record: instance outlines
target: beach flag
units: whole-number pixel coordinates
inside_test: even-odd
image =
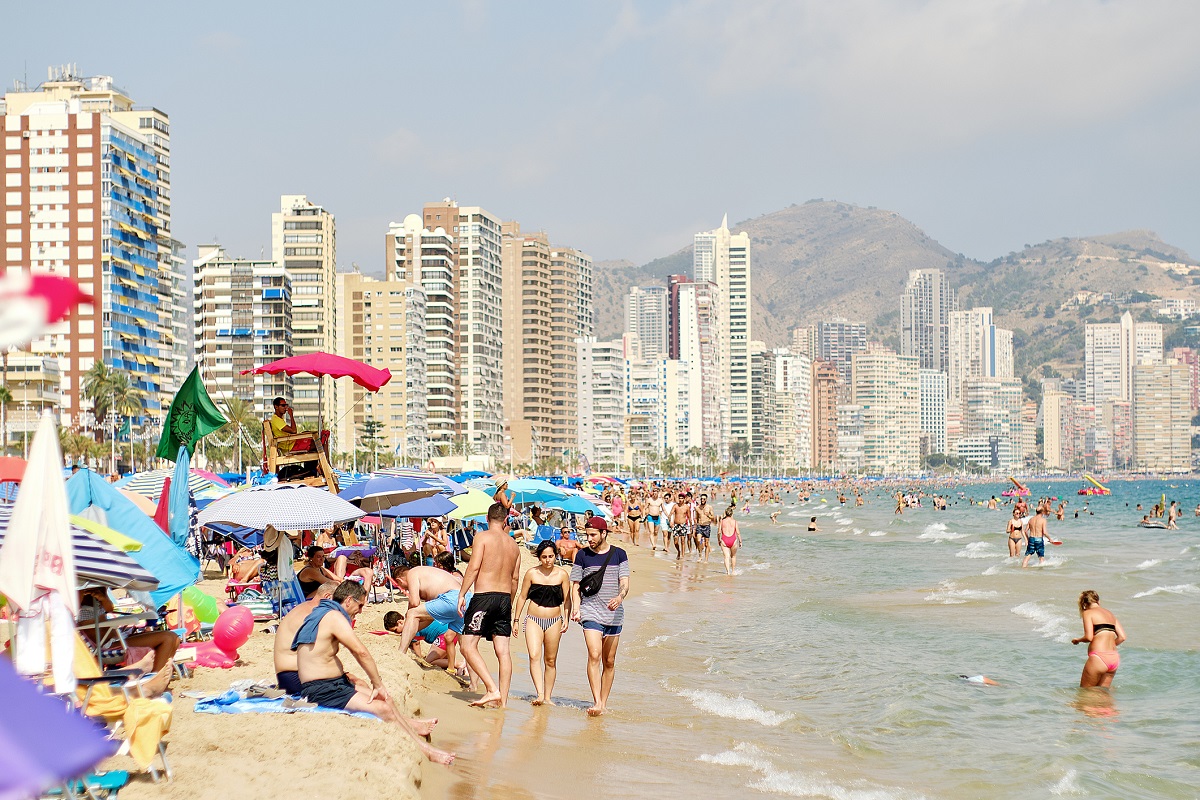
[[[186,447],[194,453],[196,442],[204,436],[222,427],[227,421],[208,396],[196,367],[191,372],[176,395],[170,407],[156,454],[160,458],[175,460],[180,447]]]

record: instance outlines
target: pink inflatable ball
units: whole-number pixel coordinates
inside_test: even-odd
[[[219,649],[213,641],[197,644],[196,651],[195,664],[200,667],[228,669],[234,666],[236,655],[232,656]]]
[[[237,651],[250,637],[253,631],[254,620],[252,611],[244,606],[233,606],[222,612],[214,625],[212,643],[220,650],[236,658]]]

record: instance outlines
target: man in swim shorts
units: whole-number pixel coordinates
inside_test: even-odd
[[[1033,555],[1037,554],[1039,566],[1043,565],[1045,560],[1046,515],[1047,510],[1042,506],[1034,516],[1030,517],[1026,527],[1027,546],[1021,567],[1025,568]],[[1018,512],[1014,508],[1014,514]]]
[[[327,582],[318,586],[311,599],[295,606],[278,624],[273,645],[273,658],[278,687],[293,696],[300,696],[300,683],[297,670],[297,656],[291,647],[292,640],[304,621],[322,600],[331,598],[338,585],[336,582]]]
[[[445,625],[449,631],[446,638],[448,656],[454,664],[458,636],[463,632],[464,618],[458,613],[457,602],[462,579],[458,572],[450,572],[439,567],[420,566],[410,567],[406,564],[401,564],[393,571],[393,582],[408,595],[409,607],[405,617],[401,643],[401,652],[408,652],[412,641],[419,630],[435,622]]]
[[[702,494],[699,499],[699,503],[696,508],[696,521],[695,536],[698,553],[702,553],[703,561],[707,563],[711,549],[711,537],[712,525],[718,520],[715,510],[709,502],[708,496]]]
[[[673,508],[671,534],[677,554],[677,560],[682,560],[684,549],[688,544],[691,533],[692,506],[685,493],[681,493]]]
[[[656,552],[659,530],[662,525],[662,518],[664,502],[656,486],[652,491],[646,502],[646,516],[645,520],[651,536],[652,550]]]

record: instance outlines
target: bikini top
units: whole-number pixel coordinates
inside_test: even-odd
[[[538,606],[549,608],[554,608],[562,605],[564,597],[561,585],[554,585],[531,583],[528,593],[528,600]]]
[[[1093,625],[1093,636],[1098,633],[1104,631],[1108,631],[1116,633],[1116,629],[1113,624],[1105,623],[1098,623]]]

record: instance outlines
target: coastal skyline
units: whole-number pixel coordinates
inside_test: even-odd
[[[121,87],[172,114],[176,235],[190,249],[215,240],[237,255],[254,257],[271,243],[263,218],[285,193],[314,195],[339,214],[339,266],[381,272],[377,233],[414,204],[445,196],[481,204],[531,230],[550,230],[601,260],[620,258],[641,262],[673,252],[726,211],[735,222],[818,196],[889,208],[912,220],[951,249],[984,261],[1042,239],[1146,227],[1193,253],[1200,248],[1191,189],[1200,169],[1185,135],[1198,119],[1199,59],[1185,37],[1200,12],[1182,3],[1016,5],[1000,17],[990,7],[869,2],[834,8],[761,2],[727,7],[708,3],[585,7],[567,15],[515,13],[481,2],[407,13],[377,6],[350,9],[312,26],[313,16],[239,7],[205,17],[168,7],[146,26],[138,47],[112,49],[82,29],[59,27],[39,7],[12,8],[7,17],[23,39],[0,56],[4,79],[41,83],[47,66],[74,62],[83,74],[113,74]]]

